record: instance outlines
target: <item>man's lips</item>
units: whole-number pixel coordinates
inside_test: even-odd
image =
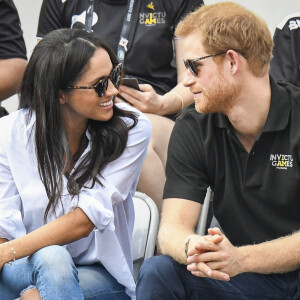
[[[193,96],[195,100],[196,99],[200,96],[202,92],[200,91],[196,92],[193,92]]]

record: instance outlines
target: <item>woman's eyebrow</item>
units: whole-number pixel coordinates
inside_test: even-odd
[[[107,75],[103,75],[96,78],[90,81],[89,84],[93,85],[100,81],[100,80],[105,78],[111,75],[112,72],[114,68],[113,66],[109,74]]]

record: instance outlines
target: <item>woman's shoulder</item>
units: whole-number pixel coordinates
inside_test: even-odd
[[[5,136],[12,135],[16,138],[18,133],[22,133],[26,132],[33,123],[33,121],[34,117],[32,116],[28,123],[27,119],[28,117],[28,113],[25,109],[21,109],[16,111],[15,111],[4,117],[0,118],[0,135],[1,137]]]

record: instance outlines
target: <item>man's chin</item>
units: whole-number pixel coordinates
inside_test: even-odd
[[[211,111],[207,105],[202,105],[205,103],[198,101],[200,100],[196,100],[195,103],[195,110],[199,113],[211,113]]]

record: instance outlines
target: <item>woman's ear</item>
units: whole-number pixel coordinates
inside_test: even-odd
[[[66,96],[65,92],[64,92],[60,90],[59,93],[59,98],[60,104],[65,104],[66,102]]]

